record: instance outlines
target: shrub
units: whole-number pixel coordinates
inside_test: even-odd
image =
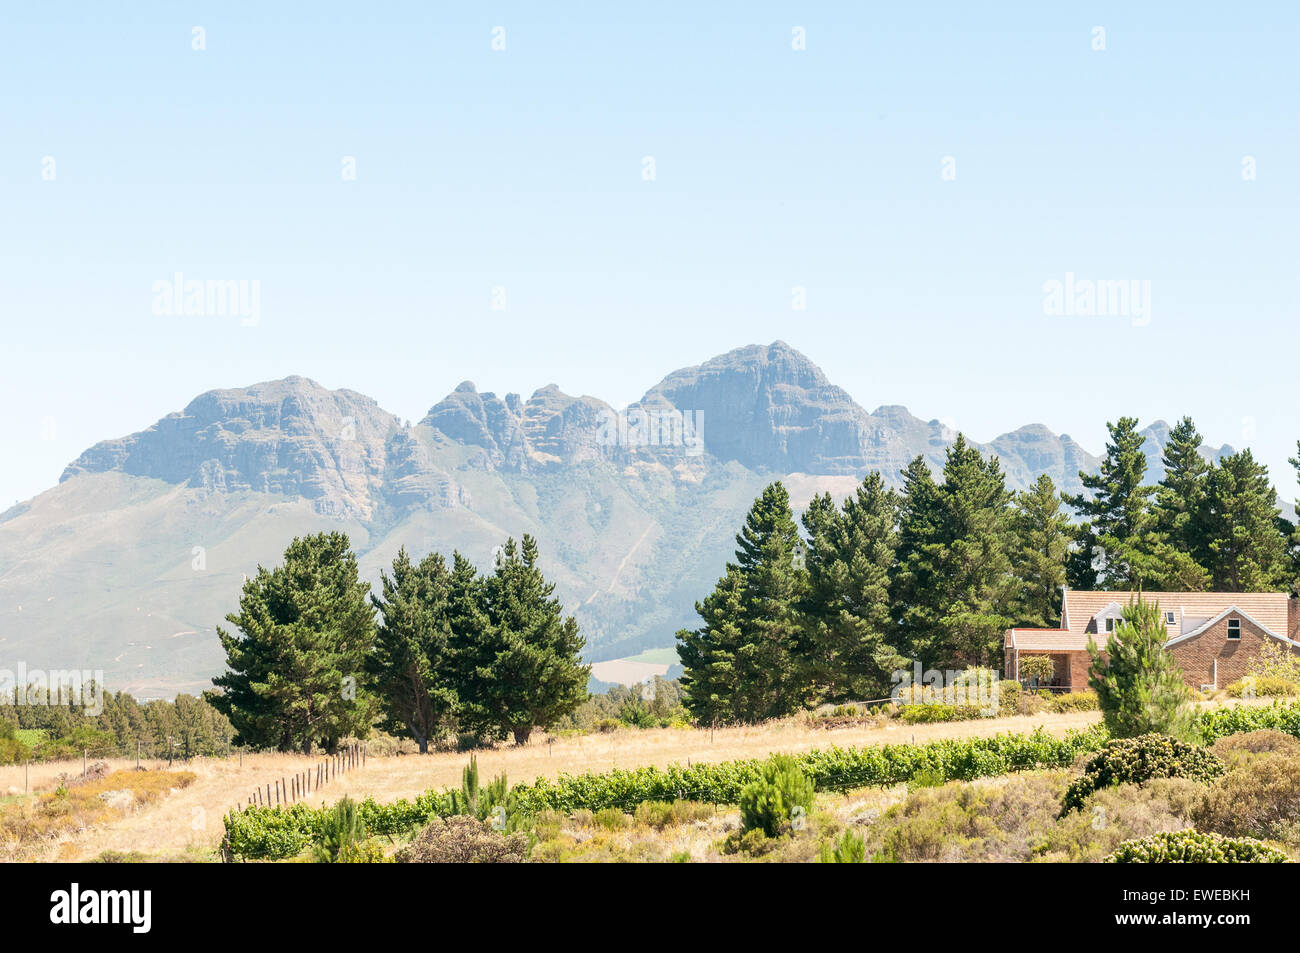
[[[1079,692],[1070,692],[1058,694],[1053,697],[1050,703],[1052,710],[1059,713],[1065,713],[1075,711],[1090,711],[1097,710],[1099,706],[1098,695],[1091,691],[1083,691]]]
[[[1229,696],[1234,698],[1281,697],[1300,695],[1300,686],[1294,682],[1270,676],[1248,676],[1227,686],[1226,691]]]
[[[1284,852],[1259,841],[1246,838],[1225,838],[1218,834],[1185,830],[1157,834],[1144,838],[1125,842],[1113,853],[1104,859],[1109,863],[1280,863],[1289,860]]]
[[[1168,633],[1157,603],[1139,598],[1123,608],[1123,617],[1108,640],[1103,654],[1090,638],[1088,648],[1091,659],[1090,685],[1097,693],[1106,728],[1113,738],[1130,738],[1154,732],[1180,738],[1191,737],[1193,713],[1190,706],[1188,690],[1177,663],[1164,646]]]
[[[999,708],[999,716],[1004,717],[1019,714],[1020,708],[1020,699],[1022,692],[1022,686],[1018,681],[1012,680],[999,681],[999,692],[998,696]]]
[[[1290,646],[1271,640],[1265,640],[1257,652],[1247,665],[1247,674],[1293,684],[1300,684],[1300,654],[1292,650]]]
[[[1031,844],[1033,859],[1050,862],[1098,862],[1111,853],[1124,841],[1192,827],[1191,814],[1205,794],[1205,786],[1198,782],[1180,778],[1161,778],[1148,781],[1141,785],[1127,784],[1099,789],[1089,799],[1086,809],[1072,812],[1059,819]],[[1054,814],[1061,797],[1058,792],[1051,807]]]
[[[957,784],[912,790],[904,801],[888,809],[868,830],[875,859],[889,862],[1024,861],[1030,859],[1030,845],[1041,839],[1054,823],[1063,776],[1055,772],[1017,776],[981,784]]]
[[[666,802],[662,801],[647,801],[638,805],[635,811],[634,817],[637,824],[659,829],[705,819],[713,815],[714,810],[713,806],[689,801]]]
[[[1255,758],[1240,764],[1214,785],[1192,814],[1197,828],[1230,836],[1243,836],[1276,840],[1293,844],[1300,843],[1300,758],[1278,755]]]
[[[627,814],[618,808],[611,807],[598,810],[594,814],[594,825],[607,830],[620,830],[630,825],[630,819]]]
[[[1254,731],[1242,732],[1217,739],[1211,746],[1211,750],[1221,758],[1230,763],[1250,760],[1250,755],[1271,754],[1300,755],[1300,740],[1277,729],[1260,729]]]
[[[1075,780],[1066,791],[1061,812],[1062,816],[1083,806],[1091,794],[1100,788],[1123,783],[1141,784],[1151,779],[1180,777],[1207,783],[1222,775],[1226,769],[1224,763],[1207,749],[1158,734],[1151,733],[1137,737],[1112,740],[1085,765],[1083,776]]]
[[[435,819],[427,826],[407,845],[398,851],[394,859],[400,863],[516,863],[526,861],[529,853],[528,838],[522,833],[503,834],[494,831],[484,822],[466,815],[455,815],[445,819]]]
[[[362,853],[359,846],[366,838],[365,826],[360,816],[356,802],[344,796],[325,817],[317,834],[313,850],[314,861],[321,863],[347,863],[358,862]]]
[[[826,842],[822,847],[819,862],[824,863],[866,863],[866,847],[864,839],[859,835],[850,830],[844,832],[837,842]]]
[[[775,755],[766,762],[760,770],[759,778],[747,785],[740,793],[739,804],[743,829],[747,832],[753,830],[761,830],[769,837],[774,837],[785,830],[797,816],[806,816],[814,802],[814,787],[812,782],[800,769],[796,760],[789,756]]]

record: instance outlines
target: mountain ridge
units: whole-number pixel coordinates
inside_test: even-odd
[[[143,431],[91,445],[67,466],[56,487],[0,514],[0,656],[15,655],[33,665],[102,669],[108,682],[146,696],[198,690],[222,667],[214,627],[236,606],[243,579],[277,560],[292,535],[338,527],[350,533],[364,576],[373,583],[401,545],[418,553],[459,549],[485,568],[502,539],[529,531],[542,543],[543,564],[568,610],[579,617],[593,661],[671,644],[731,554],[734,533],[748,505],[770,479],[785,478],[799,507],[818,491],[844,496],[873,468],[897,486],[901,469],[919,453],[936,469],[956,434],[939,420],[922,421],[901,405],[883,404],[868,413],[799,351],[780,341],[743,347],[670,373],[625,409],[548,384],[528,396],[482,392],[465,380],[409,426],[368,396],[345,388],[332,391],[302,375],[206,392]],[[1078,490],[1078,470],[1094,471],[1099,461],[1069,437],[1029,423],[977,447],[999,455],[1011,486],[1023,487],[1045,471],[1068,492]],[[1148,425],[1148,454],[1157,458],[1169,425]]]

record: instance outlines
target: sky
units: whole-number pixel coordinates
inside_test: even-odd
[[[65,465],[96,441],[139,431],[204,391],[298,374],[367,394],[413,422],[462,381],[526,396],[549,383],[623,407],[671,372],[745,344],[787,340],[867,409],[899,403],[984,441],[1028,423],[1042,423],[1100,453],[1107,420],[1194,417],[1209,443],[1253,447],[1289,501],[1299,491],[1287,461],[1300,437],[1292,362],[1297,333],[1300,178],[1300,6],[1293,3],[734,3],[649,5],[419,2],[205,3],[94,0],[6,7],[0,39],[0,508],[53,487]],[[196,314],[159,296],[179,272],[184,281],[239,281],[258,292],[257,307]],[[1119,314],[1090,314],[1079,289],[1120,280],[1135,292]],[[1079,307],[1053,308],[1049,288],[1068,277]]]

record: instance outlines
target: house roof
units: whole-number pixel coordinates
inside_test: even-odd
[[[1006,632],[1006,646],[1024,651],[1082,651],[1086,649],[1087,636],[1062,629],[1035,629],[1013,628]]]
[[[1157,602],[1163,613],[1174,612],[1174,622],[1167,622],[1169,645],[1193,638],[1230,613],[1234,611],[1260,628],[1282,640],[1288,641],[1288,593],[1174,592],[1142,592],[1142,599]],[[1066,590],[1062,612],[1063,626],[1058,629],[1011,629],[1006,632],[1005,645],[1023,651],[1084,651],[1090,638],[1102,645],[1105,639],[1105,628],[1094,621],[1099,616],[1117,615],[1137,594],[1133,592]]]
[[[1169,626],[1171,639],[1189,637],[1190,633],[1234,607],[1257,625],[1282,638],[1288,637],[1288,594],[1284,592],[1257,593],[1209,592],[1155,592],[1141,593],[1143,600],[1157,602],[1163,612],[1175,611],[1175,622]],[[1070,632],[1098,632],[1092,618],[1114,603],[1121,608],[1138,595],[1133,592],[1068,590],[1064,593]]]

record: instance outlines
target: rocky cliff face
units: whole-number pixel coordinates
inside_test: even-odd
[[[402,505],[454,505],[459,493],[449,475],[433,466],[428,453],[393,417],[369,397],[347,390],[331,391],[304,377],[290,377],[243,388],[211,391],[196,398],[184,410],[168,415],[144,432],[94,445],[64,470],[60,483],[80,474],[113,471],[216,491],[254,491],[308,499],[319,514],[372,519],[385,500]]]
[[[900,406],[886,405],[868,413],[802,354],[780,340],[768,346],[747,346],[668,375],[639,401],[621,413],[597,398],[568,396],[552,383],[524,400],[517,394],[481,393],[467,380],[434,406],[416,428],[406,427],[369,397],[347,390],[330,391],[303,377],[205,393],[144,432],[94,445],[67,467],[60,482],[85,473],[116,471],[214,491],[250,490],[308,499],[319,514],[371,520],[389,507],[399,511],[463,505],[468,496],[442,452],[452,444],[476,450],[453,466],[521,474],[551,472],[571,465],[659,463],[682,473],[711,461],[737,464],[756,473],[861,476],[879,468],[891,482],[918,453],[938,468],[955,434],[937,420],[922,421]],[[1024,487],[1045,471],[1066,491],[1078,491],[1078,471],[1093,471],[1100,461],[1072,440],[1036,423],[998,437],[980,449],[999,455],[1013,487]],[[1159,420],[1146,429],[1153,479],[1160,476],[1159,455],[1170,428]]]

